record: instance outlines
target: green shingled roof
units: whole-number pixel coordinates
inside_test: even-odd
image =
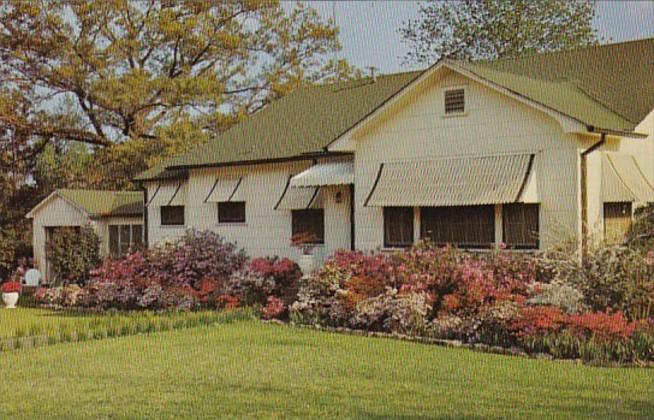
[[[139,175],[138,180],[170,177],[170,173],[163,168],[173,168],[242,162],[285,159],[313,153],[323,153],[325,146],[355,124],[418,76],[422,72],[409,72],[378,77],[375,83],[370,78],[327,85],[309,86],[299,88],[233,127],[220,136],[188,153],[171,159]]]
[[[446,61],[452,67],[469,71],[479,77],[575,119],[587,126],[605,130],[632,131],[654,107],[654,38],[555,53],[532,55],[511,59],[472,62]],[[294,158],[323,152],[326,146],[377,108],[419,76],[421,71],[379,76],[374,83],[370,78],[327,85],[301,87],[212,140],[188,153],[177,156],[139,175],[136,180],[159,179],[183,176],[185,168]]]
[[[654,108],[654,38],[546,54],[538,54],[509,59],[471,63],[455,62],[454,64],[470,71],[481,77],[576,119],[589,126],[620,131],[632,131]]]
[[[90,215],[97,216],[139,216],[143,214],[143,194],[139,192],[115,191],[89,190],[65,189],[60,189],[56,191],[60,196],[81,208]]]

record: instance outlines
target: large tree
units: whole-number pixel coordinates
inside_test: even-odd
[[[432,1],[419,5],[419,19],[405,21],[399,31],[404,41],[411,48],[404,58],[406,63],[431,64],[443,57],[448,58],[469,60],[474,59],[493,59],[517,56],[523,54],[555,51],[596,44],[598,40],[597,32],[591,26],[595,13],[595,2],[586,0],[462,0],[453,2]]]
[[[314,82],[347,74],[350,70],[345,62],[332,62],[332,53],[340,48],[334,23],[324,21],[313,8],[300,4],[289,8],[271,0],[214,1],[210,0],[105,0],[5,0],[0,7],[0,153],[11,154],[14,159],[28,160],[39,154],[49,141],[75,141],[103,147],[128,140],[157,140],[162,128],[192,119],[195,129],[220,131],[238,119],[263,107],[304,81]]]
[[[303,4],[283,5],[274,0],[28,0],[3,0],[0,4],[0,269],[11,267],[16,256],[24,254],[29,243],[29,221],[24,219],[25,213],[54,188],[67,187],[128,188],[130,177],[166,156],[186,150],[287,93],[301,83],[313,83],[352,75],[352,70],[344,60],[333,61],[334,52],[339,50],[338,31],[333,22],[323,20],[312,7]]]

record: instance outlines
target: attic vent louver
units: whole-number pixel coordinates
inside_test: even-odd
[[[465,112],[465,90],[462,88],[455,89],[445,90],[444,99],[445,114],[459,114]]]

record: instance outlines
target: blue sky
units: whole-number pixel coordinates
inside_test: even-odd
[[[309,3],[326,17],[331,17],[334,5],[337,23],[341,29],[342,57],[347,59],[350,63],[362,68],[373,65],[383,73],[411,70],[412,68],[402,64],[401,57],[406,53],[406,45],[402,44],[398,29],[405,20],[417,18],[418,2],[410,1],[385,1],[314,1]],[[598,1],[596,9],[596,18],[594,24],[601,37],[614,42],[650,37],[654,37],[654,1]]]

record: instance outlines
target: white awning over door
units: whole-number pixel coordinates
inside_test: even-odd
[[[348,162],[328,162],[316,164],[291,178],[291,187],[312,187],[332,185],[346,185],[354,183],[354,163],[350,161]]]
[[[533,171],[535,154],[516,154],[491,156],[444,158],[432,160],[384,163],[380,165],[376,180],[365,202],[366,206],[394,207],[399,206],[460,206],[508,203],[528,201],[536,203],[535,189],[530,187],[529,199],[525,199],[525,191],[528,185],[536,185],[535,173],[530,177]]]

